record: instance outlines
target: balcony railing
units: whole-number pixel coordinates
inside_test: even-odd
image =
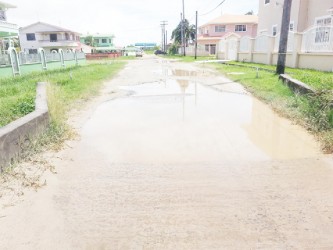
[[[18,26],[15,24],[9,23],[4,21],[0,21],[0,27],[10,28],[11,29],[18,30]]]

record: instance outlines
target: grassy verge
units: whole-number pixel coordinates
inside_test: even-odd
[[[329,90],[333,89],[333,73],[331,72],[324,72],[315,70],[307,69],[302,69],[286,68],[286,69],[285,73],[289,75],[293,78],[303,82],[310,86],[311,87],[317,90]],[[277,66],[271,65],[259,64],[251,63],[247,63],[233,62],[232,64],[243,66],[257,67],[274,71],[275,73],[276,67]]]
[[[38,73],[29,74],[21,77],[2,79],[0,81],[0,126],[3,126],[16,119],[34,110],[34,103],[36,92],[36,82],[48,82],[48,103],[50,114],[51,122],[49,130],[35,141],[32,141],[21,157],[26,158],[46,148],[59,148],[64,140],[72,137],[72,131],[66,123],[68,111],[77,105],[79,101],[85,100],[97,94],[103,82],[116,74],[126,63],[121,61],[110,64],[94,64]]]
[[[331,92],[323,91],[315,95],[303,95],[303,96],[295,94],[277,78],[279,77],[273,73],[262,71],[259,72],[259,77],[257,77],[257,73],[255,69],[251,68],[241,68],[237,66],[218,64],[214,64],[214,67],[232,80],[240,83],[246,87],[251,93],[268,104],[280,114],[294,121],[303,126],[315,135],[316,135],[322,144],[323,151],[331,153],[333,150],[333,118],[332,103],[333,97]],[[300,80],[302,79],[296,76],[301,75],[307,75],[308,83],[314,81],[318,76],[321,82],[316,85],[317,89],[321,89],[329,83],[331,74],[323,72],[300,70],[293,69],[293,77]],[[245,74],[231,74],[234,72],[241,72]],[[291,70],[290,68],[287,72]]]

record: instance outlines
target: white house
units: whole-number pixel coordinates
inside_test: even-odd
[[[41,22],[38,22],[19,29],[19,35],[21,50],[31,54],[37,53],[39,48],[43,48],[46,52],[57,51],[61,49],[65,51],[70,50],[75,50],[79,48],[80,42],[80,34],[77,32],[53,25]]]

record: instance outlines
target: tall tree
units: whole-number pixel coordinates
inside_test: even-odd
[[[284,74],[285,70],[286,54],[287,50],[288,38],[289,31],[290,19],[291,10],[292,0],[284,0],[281,28],[280,37],[277,66],[276,69],[276,74]]]
[[[188,45],[189,41],[194,41],[195,39],[196,29],[195,25],[190,25],[188,20],[186,18],[184,21],[184,33],[186,46]],[[182,28],[181,21],[176,28],[176,29],[173,30],[171,37],[172,40],[173,38],[175,42],[179,44],[182,44],[181,31],[181,26]]]

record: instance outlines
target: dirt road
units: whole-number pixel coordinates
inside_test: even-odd
[[[47,185],[33,193],[26,192],[22,201],[10,207],[2,207],[0,214],[0,249],[262,249],[333,249],[333,166],[331,157],[322,155],[316,142],[306,131],[273,113],[268,107],[256,100],[240,86],[217,74],[205,66],[165,61],[153,56],[144,56],[142,60],[131,61],[115,79],[107,83],[100,98],[96,99],[89,107],[75,116],[72,121],[80,136],[78,140],[68,142],[68,146],[61,153],[47,153],[47,160],[56,167],[57,174],[45,175]],[[114,98],[116,90],[119,98]]]

